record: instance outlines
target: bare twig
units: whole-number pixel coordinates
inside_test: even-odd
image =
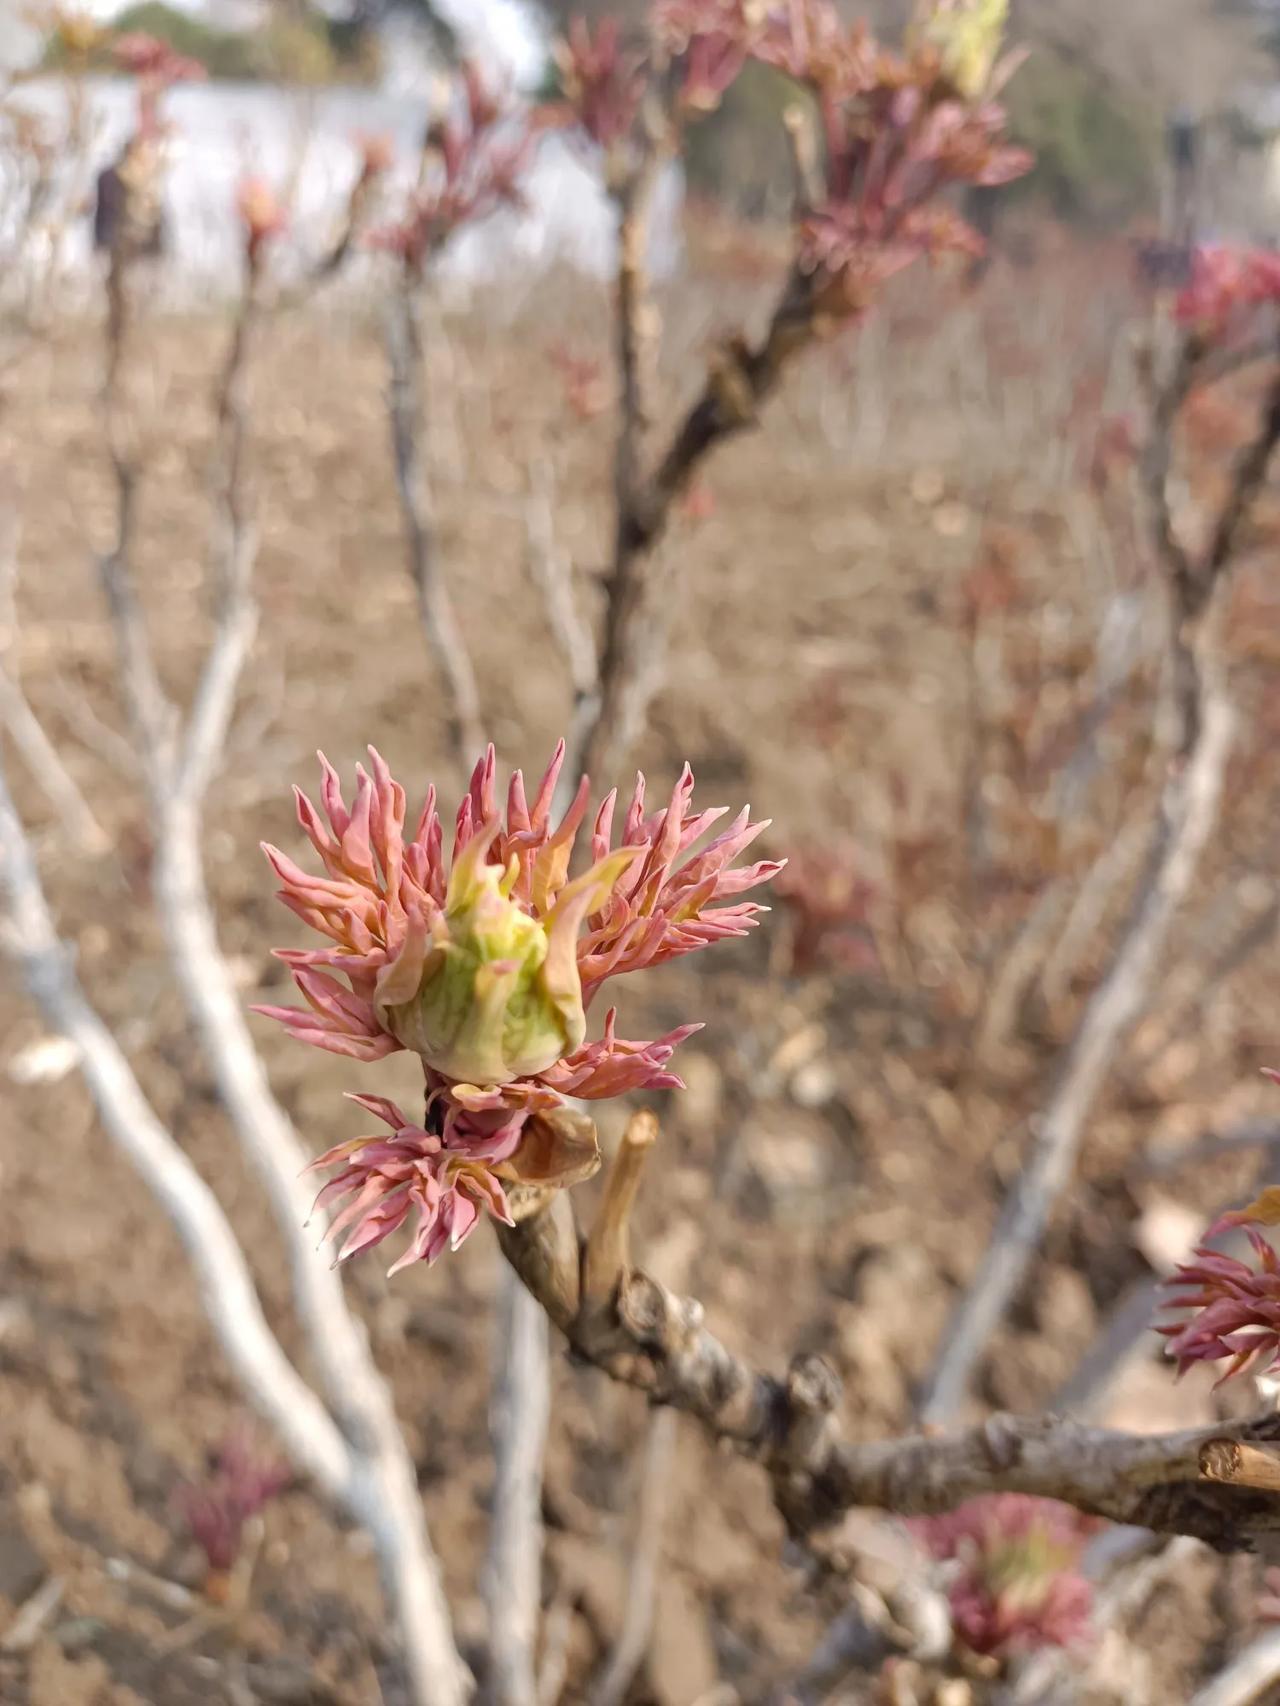
[[[542,1468],[549,1414],[548,1346],[544,1319],[538,1306],[507,1268],[500,1283],[497,1325],[497,1358],[490,1427],[495,1456],[495,1482],[486,1589],[489,1618],[489,1693],[500,1706],[538,1706],[539,1696],[534,1660],[541,1607],[542,1528],[541,1515]]]
[[[615,192],[619,236],[616,327],[618,368],[620,384],[620,418],[615,454],[615,500],[619,516],[628,512],[634,501],[642,475],[646,436],[651,422],[652,369],[657,327],[657,312],[650,295],[645,261],[653,198],[665,156],[656,140],[647,147],[635,171],[629,174]]]
[[[544,1624],[543,1657],[539,1668],[537,1694],[538,1706],[557,1706],[563,1694],[568,1672],[570,1644],[575,1606],[571,1596],[563,1591],[551,1602]]]
[[[15,631],[20,528],[17,513],[6,508],[0,511],[0,718],[24,761],[72,838],[92,853],[104,850],[109,840],[28,702],[15,673],[6,666],[3,658]]]
[[[1039,979],[1043,999],[1052,1008],[1065,997],[1081,961],[1114,896],[1138,860],[1150,834],[1150,809],[1123,825],[1089,869],[1073,901],[1059,937],[1045,957]]]
[[[1067,886],[1063,880],[1054,880],[1043,889],[999,965],[983,1007],[976,1040],[979,1059],[995,1064],[1010,1043],[1019,1014],[1024,1010],[1026,996],[1046,958],[1046,951],[1057,929],[1067,902]]]
[[[1156,1035],[1125,1065],[1130,1078],[1139,1082],[1183,1034],[1197,1022],[1213,995],[1258,953],[1272,944],[1280,927],[1280,900],[1269,898],[1224,939],[1221,917],[1207,916],[1199,935],[1199,954],[1192,948],[1185,957],[1195,962],[1182,967],[1183,974],[1170,988]],[[1214,951],[1209,950],[1214,942],[1222,944]]]
[[[624,1621],[603,1673],[591,1696],[593,1706],[621,1706],[634,1678],[644,1662],[652,1636],[657,1583],[668,1498],[671,1462],[676,1438],[674,1411],[665,1408],[656,1412],[649,1425],[638,1503],[638,1521],[628,1580]]]
[[[955,1411],[977,1361],[1023,1277],[1058,1198],[1072,1176],[1084,1125],[1122,1040],[1145,1006],[1170,926],[1189,888],[1216,823],[1233,722],[1227,705],[1214,691],[1198,715],[1201,735],[1188,765],[1175,771],[1166,786],[1156,838],[1149,853],[1136,905],[1107,974],[1089,1001],[1044,1112],[1033,1125],[1031,1153],[1002,1212],[978,1275],[945,1333],[942,1352],[924,1395],[921,1412],[926,1421],[940,1421]]]
[[[611,774],[639,727],[653,679],[645,659],[646,564],[665,531],[674,502],[688,486],[705,457],[721,442],[755,424],[761,404],[775,391],[787,363],[815,335],[811,277],[796,266],[789,275],[764,337],[754,346],[741,337],[730,341],[710,366],[702,392],[677,429],[665,453],[649,475],[631,480],[627,502],[619,506],[601,656],[598,702],[585,724],[582,766],[592,773]]]
[[[876,1673],[901,1649],[884,1619],[871,1614],[877,1608],[863,1605],[861,1595],[855,1593],[851,1601],[830,1624],[800,1673],[773,1696],[774,1706],[817,1706],[829,1697],[833,1689],[853,1671]]]
[[[773,1706],[817,1706],[829,1697],[836,1685],[854,1671],[878,1673],[893,1655],[904,1653],[926,1663],[942,1661],[952,1647],[952,1621],[949,1603],[927,1569],[927,1559],[903,1536],[894,1536],[892,1559],[882,1553],[875,1561],[877,1576],[890,1571],[889,1581],[882,1587],[855,1579],[850,1582],[850,1602],[830,1625],[799,1675],[773,1695]]]
[[[108,838],[17,683],[0,662],[0,719],[32,774],[74,840],[91,852],[102,851],[109,843]]]
[[[552,488],[553,476],[549,458],[540,458],[534,466],[525,512],[531,573],[543,599],[549,625],[567,667],[576,702],[592,696],[596,682],[596,661],[593,635],[574,598],[570,562],[556,539]]]
[[[422,410],[422,344],[411,274],[405,269],[389,296],[386,317],[386,339],[389,368],[389,408],[397,482],[405,528],[410,570],[417,596],[421,623],[448,697],[447,712],[454,760],[464,773],[483,748],[483,724],[477,685],[435,550],[429,485],[420,445]]]
[[[1189,338],[1178,347],[1169,379],[1156,398],[1146,474],[1154,531],[1165,569],[1168,616],[1169,695],[1173,721],[1171,766],[1133,908],[1102,980],[1088,1002],[1041,1117],[1033,1123],[1031,1152],[1000,1216],[987,1255],[945,1333],[942,1350],[923,1394],[921,1416],[935,1423],[953,1414],[967,1387],[971,1373],[1026,1273],[1061,1193],[1072,1176],[1085,1123],[1116,1054],[1147,1003],[1168,933],[1217,824],[1232,735],[1232,715],[1220,674],[1214,631],[1233,550],[1280,437],[1280,373],[1274,379],[1258,432],[1240,458],[1204,560],[1197,564],[1174,530],[1167,491],[1176,413],[1194,383],[1199,347]]]
[[[1263,1698],[1280,1677],[1280,1629],[1272,1629],[1259,1636],[1234,1659],[1219,1675],[1193,1696],[1190,1706],[1252,1706]]]
[[[583,1263],[582,1296],[584,1305],[597,1307],[611,1304],[630,1265],[629,1222],[647,1155],[657,1139],[658,1127],[656,1116],[647,1109],[631,1115],[606,1182],[604,1196],[586,1246]]]
[[[50,1575],[23,1603],[0,1636],[0,1653],[14,1655],[26,1652],[34,1645],[42,1630],[56,1613],[65,1595],[65,1583],[57,1575]]]
[[[1212,1131],[1174,1149],[1153,1149],[1139,1160],[1135,1172],[1137,1177],[1165,1176],[1221,1155],[1248,1149],[1276,1150],[1280,1145],[1280,1124],[1274,1119],[1245,1120],[1226,1131]]]
[[[1196,1536],[1223,1550],[1236,1549],[1264,1532],[1280,1531],[1280,1498],[1241,1487],[1207,1482],[1201,1478],[1199,1452],[1210,1439],[1267,1440],[1280,1436],[1280,1417],[1268,1414],[1244,1423],[1159,1436],[1138,1436],[1087,1427],[1068,1419],[995,1416],[969,1429],[863,1442],[846,1439],[837,1418],[841,1390],[834,1374],[814,1355],[796,1356],[785,1379],[757,1371],[706,1330],[700,1303],[674,1294],[642,1270],[625,1271],[608,1311],[583,1301],[582,1252],[568,1199],[562,1192],[540,1211],[498,1234],[507,1258],[580,1357],[656,1402],[682,1410],[698,1419],[710,1433],[759,1461],[771,1480],[775,1501],[794,1534],[814,1536],[856,1505],[909,1515],[949,1509],[980,1493],[1001,1490],[1055,1498],[1116,1522]]]

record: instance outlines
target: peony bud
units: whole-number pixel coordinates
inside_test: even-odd
[[[639,853],[626,848],[597,863],[585,876],[565,886],[545,918],[535,917],[512,894],[521,871],[518,857],[504,867],[486,862],[501,825],[495,818],[467,843],[453,865],[442,914],[412,919],[403,951],[377,978],[376,1017],[402,1045],[417,1052],[428,1066],[450,1079],[480,1086],[497,1085],[542,1072],[583,1044],[586,1022],[576,951],[577,931],[586,915],[605,903],[617,879]]]

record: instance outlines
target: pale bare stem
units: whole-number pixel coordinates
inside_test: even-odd
[[[173,1223],[191,1259],[209,1320],[235,1373],[257,1407],[276,1429],[296,1464],[330,1496],[344,1502],[352,1493],[354,1464],[345,1440],[317,1397],[290,1364],[267,1325],[244,1256],[219,1203],[150,1107],[117,1043],[83,995],[52,922],[31,849],[0,770],[0,874],[6,902],[5,939],[48,1023],[76,1045],[82,1072],[108,1135],[139,1173]]]
[[[793,105],[784,110],[783,123],[791,155],[794,180],[794,200],[797,211],[803,212],[818,207],[824,199],[824,187],[815,127],[810,112],[800,105]]]
[[[642,473],[647,436],[652,416],[652,387],[655,350],[659,328],[658,313],[650,292],[646,263],[653,198],[665,154],[656,141],[649,144],[640,163],[615,192],[619,242],[616,321],[617,355],[620,389],[620,419],[615,455],[615,499],[619,513],[625,513],[633,502]]]
[[[1271,1691],[1280,1677],[1280,1629],[1272,1629],[1257,1637],[1215,1678],[1193,1696],[1189,1706],[1262,1706],[1263,1701],[1272,1697]]]
[[[542,1533],[541,1504],[543,1462],[550,1407],[547,1334],[541,1310],[507,1267],[499,1287],[494,1391],[491,1401],[490,1435],[495,1454],[495,1483],[485,1593],[489,1617],[489,1696],[501,1706],[539,1706],[534,1658],[541,1610]]]
[[[416,1700],[424,1706],[450,1706],[467,1698],[466,1674],[454,1643],[437,1562],[426,1533],[413,1465],[396,1418],[390,1392],[375,1367],[363,1328],[347,1307],[340,1278],[305,1228],[313,1193],[301,1175],[310,1158],[272,1093],[216,935],[202,869],[199,803],[182,803],[164,814],[155,872],[157,902],[179,984],[223,1100],[245,1152],[262,1177],[287,1246],[295,1302],[313,1361],[357,1462],[347,1508],[373,1537],[385,1588],[395,1613]]]
[[[1195,963],[1187,966],[1172,996],[1170,1007],[1154,1040],[1128,1064],[1129,1073],[1135,1080],[1154,1067],[1176,1041],[1198,1020],[1211,997],[1258,953],[1272,944],[1280,927],[1280,901],[1269,900],[1227,938],[1219,952],[1194,955]],[[1202,934],[1205,943],[1221,938],[1221,932],[1209,926]]]
[[[1148,1333],[1161,1296],[1161,1279],[1145,1278],[1134,1282],[1113,1306],[1079,1364],[1053,1395],[1052,1409],[1084,1419],[1104,1412],[1106,1401],[1120,1375],[1139,1352]]]
[[[1085,1123],[1123,1040],[1146,1007],[1170,927],[1193,882],[1202,855],[1217,824],[1232,731],[1232,713],[1216,687],[1206,686],[1196,746],[1166,783],[1159,823],[1140,883],[1136,904],[1107,972],[1088,1003],[1042,1114],[1032,1123],[1030,1154],[1001,1214],[977,1276],[944,1333],[943,1348],[924,1393],[920,1412],[925,1421],[939,1422],[952,1415],[961,1402],[973,1370],[1024,1277],[1059,1198],[1072,1177]]]
[[[353,184],[332,242],[308,268],[302,278],[289,288],[277,290],[263,309],[274,317],[306,305],[321,287],[336,277],[360,249],[360,241],[377,197],[378,179],[376,174],[362,172]]]
[[[606,1181],[603,1198],[585,1248],[582,1266],[582,1295],[584,1307],[609,1307],[630,1267],[629,1223],[645,1164],[658,1135],[658,1121],[650,1110],[640,1110],[632,1115],[625,1130]]]
[[[1145,813],[1126,824],[1093,863],[1078,890],[1067,915],[1061,934],[1045,956],[1039,976],[1042,998],[1052,1009],[1067,994],[1076,972],[1103,919],[1114,896],[1137,862],[1150,835],[1150,817]]]
[[[59,816],[69,836],[88,851],[99,852],[109,846],[109,839],[71,776],[19,686],[0,661],[0,719],[35,780]]]
[[[877,1607],[863,1604],[861,1595],[855,1593],[852,1600],[830,1624],[802,1671],[773,1697],[773,1706],[819,1706],[851,1672],[878,1672],[902,1649],[883,1620],[875,1615]]]
[[[882,1590],[856,1580],[850,1583],[850,1602],[830,1624],[802,1670],[790,1683],[775,1693],[771,1706],[819,1706],[842,1680],[854,1672],[879,1673],[890,1658],[904,1652],[925,1663],[943,1661],[952,1646],[952,1623],[949,1605],[941,1591],[929,1582],[924,1558],[908,1543],[899,1549],[906,1555],[892,1561],[893,1583]],[[887,1560],[877,1560],[876,1574],[883,1574]]]
[[[82,689],[71,684],[55,667],[50,680],[50,688],[59,710],[70,730],[80,742],[120,776],[134,778],[139,775],[140,765],[138,753],[128,737],[102,719],[96,712]]]
[[[65,1597],[66,1585],[62,1578],[51,1574],[25,1601],[0,1635],[0,1654],[11,1656],[26,1653],[33,1647],[44,1629],[57,1613]]]
[[[574,597],[571,562],[555,536],[554,474],[549,458],[543,457],[534,464],[525,508],[531,575],[542,597],[550,630],[566,665],[576,702],[589,698],[594,691],[597,677],[595,646],[591,630]]]
[[[652,299],[646,263],[653,198],[667,154],[660,127],[650,118],[637,160],[612,190],[619,234],[615,316],[615,342],[619,389],[619,412],[614,461],[614,498],[617,535],[603,654],[589,681],[575,692],[574,727],[587,769],[624,754],[627,743],[619,738],[620,724],[639,720],[624,709],[625,698],[636,699],[636,638],[624,647],[609,639],[616,604],[628,591],[628,578],[621,547],[622,522],[636,504],[644,477],[647,442],[652,419],[652,392],[660,325],[657,307]],[[626,693],[608,678],[622,671],[627,677]]]
[[[541,1570],[544,1546],[541,1516],[542,1471],[550,1412],[550,1352],[547,1325],[543,1312],[510,1268],[504,1269],[499,1289],[497,1327],[493,1359],[495,1390],[490,1412],[490,1438],[495,1464],[490,1546],[483,1585],[490,1629],[491,1690],[500,1701],[537,1702],[540,1692],[535,1660],[541,1599]],[[556,1197],[547,1212],[533,1214],[542,1238],[575,1237],[567,1202]],[[564,767],[552,806],[553,816],[567,809],[577,767],[573,748]],[[562,1273],[571,1270],[577,1307],[577,1263],[558,1264]]]
[[[436,553],[429,486],[420,445],[423,353],[412,276],[404,270],[387,302],[386,335],[389,369],[388,401],[397,481],[405,530],[410,571],[416,591],[421,623],[447,696],[447,709],[453,758],[464,774],[483,748],[483,726],[478,689]]]
[[[1169,773],[1161,797],[1158,818],[1131,913],[1119,936],[1109,966],[1087,1004],[1041,1115],[1031,1123],[1031,1151],[1001,1214],[978,1274],[945,1331],[942,1349],[922,1395],[921,1417],[934,1424],[952,1415],[965,1396],[970,1377],[1030,1266],[1058,1201],[1072,1177],[1086,1121],[1124,1040],[1147,1006],[1169,932],[1218,822],[1234,721],[1220,673],[1216,634],[1233,553],[1280,436],[1280,374],[1274,379],[1258,432],[1240,458],[1203,561],[1196,562],[1174,530],[1166,491],[1177,408],[1194,384],[1197,351],[1190,340],[1181,346],[1153,410],[1153,439],[1164,446],[1148,453],[1146,473],[1153,527],[1165,574],[1168,603],[1168,677],[1173,727]]]
[[[275,1098],[248,1030],[233,979],[219,945],[203,867],[203,799],[223,751],[241,670],[252,642],[255,615],[252,597],[253,530],[248,507],[244,458],[246,365],[256,307],[255,280],[251,275],[218,393],[219,437],[216,500],[215,629],[185,729],[178,738],[155,737],[134,677],[140,655],[151,664],[128,570],[128,549],[116,552],[113,602],[121,670],[143,748],[155,844],[154,886],[157,906],[179,987],[240,1144],[263,1180],[289,1255],[294,1300],[314,1364],[352,1460],[341,1498],[349,1514],[369,1531],[399,1635],[414,1701],[420,1706],[460,1706],[469,1693],[469,1678],[456,1648],[435,1556],[425,1529],[414,1468],[396,1417],[391,1396],[373,1361],[363,1328],[347,1307],[340,1279],[305,1228],[313,1195],[302,1175],[310,1157]]]
[[[133,583],[133,556],[140,468],[137,427],[121,391],[128,354],[130,315],[130,260],[125,234],[119,234],[110,251],[107,275],[106,361],[103,392],[104,428],[114,476],[117,514],[115,543],[98,565],[121,658],[121,677],[136,744],[144,761],[170,763],[177,715],[159,680],[142,610]]]
[[[543,1653],[538,1675],[538,1706],[557,1706],[563,1694],[568,1673],[570,1648],[574,1617],[574,1602],[570,1595],[562,1591],[552,1603],[545,1618]]]
[[[985,1000],[976,1040],[979,1058],[987,1065],[996,1062],[1007,1047],[1025,1003],[1026,996],[1046,958],[1046,953],[1068,903],[1068,886],[1064,879],[1050,882],[1040,894],[1000,965]]]
[[[781,1379],[753,1368],[708,1331],[699,1302],[675,1294],[640,1269],[625,1268],[608,1309],[584,1297],[583,1256],[566,1194],[558,1193],[545,1208],[498,1232],[504,1254],[579,1357],[659,1403],[693,1415],[713,1435],[760,1462],[791,1533],[814,1541],[854,1507],[873,1507],[908,1516],[949,1509],[982,1492],[1013,1491],[1054,1498],[1116,1522],[1194,1536],[1228,1551],[1266,1532],[1280,1532],[1280,1499],[1250,1488],[1205,1480],[1200,1461],[1204,1445],[1226,1439],[1256,1443],[1280,1439],[1280,1415],[1161,1436],[1138,1436],[1087,1427],[1069,1419],[995,1416],[976,1426],[948,1433],[935,1431],[877,1442],[846,1439],[838,1417],[841,1391],[834,1373],[816,1356],[799,1354]]]
[[[1273,1119],[1246,1121],[1223,1132],[1211,1132],[1172,1150],[1161,1149],[1149,1151],[1143,1158],[1136,1171],[1137,1177],[1158,1177],[1170,1175],[1180,1170],[1229,1153],[1252,1149],[1272,1150],[1280,1146],[1280,1123]],[[1270,1157],[1264,1157],[1262,1164],[1264,1173],[1270,1166]]]
[[[622,1626],[601,1678],[590,1697],[593,1706],[621,1706],[648,1653],[652,1637],[657,1584],[670,1485],[671,1466],[676,1440],[676,1415],[671,1409],[659,1409],[650,1421],[644,1457],[635,1536],[627,1584],[626,1605]]]
[[[249,262],[247,279],[216,398],[218,435],[214,500],[215,560],[213,578],[215,630],[213,640],[199,677],[168,790],[197,801],[204,797],[224,752],[240,678],[257,630],[257,610],[252,594],[252,577],[256,554],[256,538],[246,491],[245,447],[248,368],[259,307],[259,273],[256,259]]]
[[[620,1706],[646,1657],[652,1633],[656,1587],[675,1438],[673,1413],[659,1410],[650,1423],[637,1504],[637,1517],[623,1624],[600,1679],[591,1696],[593,1706]],[[601,1203],[582,1257],[582,1307],[608,1313],[630,1267],[630,1220],[648,1156],[658,1137],[658,1121],[650,1110],[639,1110],[631,1116],[611,1166]]]

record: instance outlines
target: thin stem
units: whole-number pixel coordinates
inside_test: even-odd
[[[390,378],[388,400],[396,474],[404,523],[410,572],[416,590],[421,624],[446,691],[450,740],[455,761],[464,774],[483,748],[483,723],[477,684],[436,553],[431,508],[430,488],[420,445],[423,392],[423,350],[411,275],[405,270],[391,294],[387,307],[386,338]]]

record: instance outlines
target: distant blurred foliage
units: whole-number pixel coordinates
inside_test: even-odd
[[[262,29],[251,31],[223,30],[160,0],[142,0],[123,9],[88,53],[89,69],[112,70],[110,41],[114,33],[143,33],[157,38],[181,54],[197,61],[211,78],[233,81],[276,81],[290,85],[369,80],[378,69],[363,34],[342,26],[331,26],[321,15],[312,13],[274,14]],[[51,67],[67,66],[73,51],[60,32],[50,40],[45,61]]]
[[[1012,135],[1035,154],[1036,166],[1011,194],[1043,200],[1060,217],[1104,224],[1122,223],[1154,198],[1160,158],[1160,132],[1151,114],[1100,83],[1088,68],[1074,65],[1047,51],[1034,52],[1005,93]]]
[[[1014,187],[1000,190],[1000,196],[1042,202],[1061,218],[1098,225],[1121,224],[1155,200],[1160,160],[1160,129],[1153,114],[1115,88],[1102,84],[1089,68],[1072,64],[1048,50],[1035,50],[1000,96],[1009,112],[1009,137],[1036,155],[1036,168]],[[766,67],[750,64],[728,91],[717,110],[688,128],[685,163],[689,185],[748,216],[787,215],[792,189],[792,167],[781,119],[786,108],[806,96],[791,80]]]
[[[692,189],[711,196],[745,215],[758,216],[774,213],[786,218],[791,203],[794,174],[782,116],[789,106],[812,106],[811,97],[797,84],[769,66],[748,64],[722,98],[717,109],[687,127],[684,161],[687,181]]]

